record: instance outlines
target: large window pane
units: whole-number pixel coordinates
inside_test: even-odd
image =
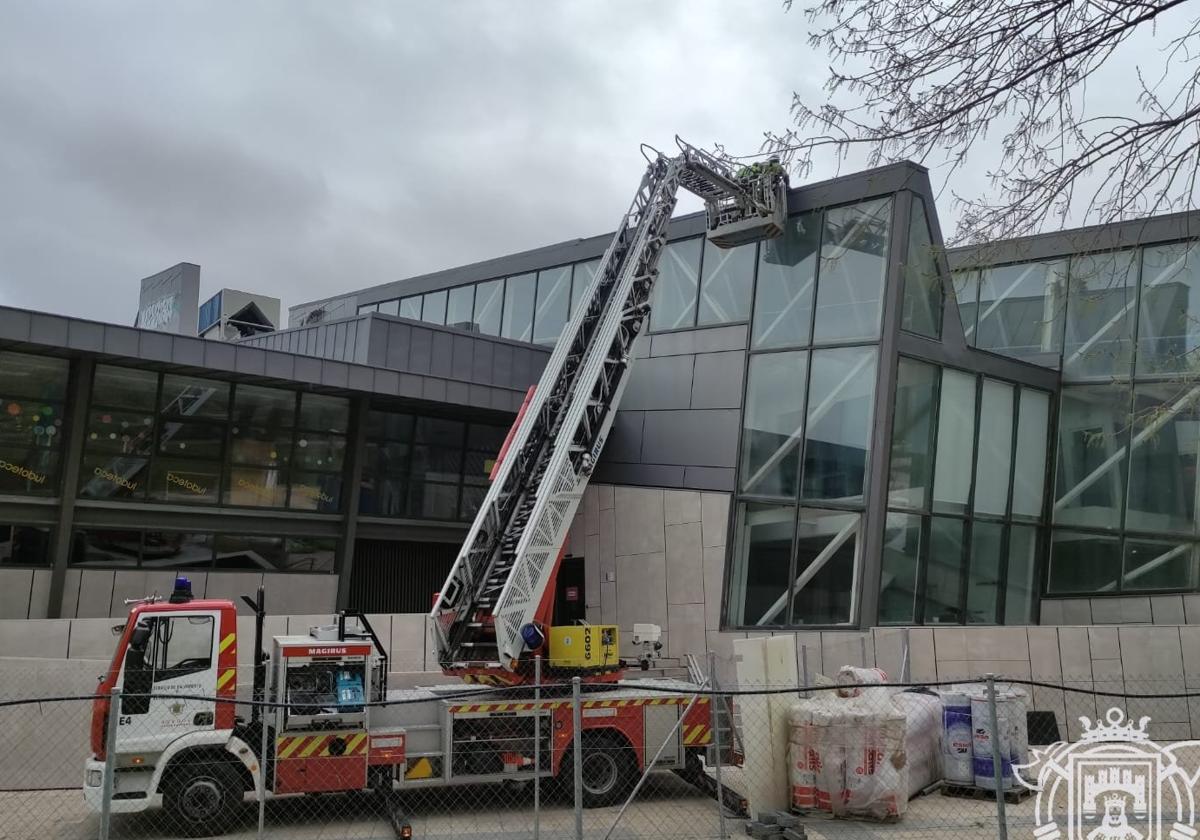
[[[291,459],[293,438],[290,429],[261,429],[237,426],[232,430],[231,457],[232,463],[272,466],[286,465]]]
[[[1012,457],[1013,387],[1008,384],[984,378],[983,382],[976,463],[974,509],[978,513],[1005,514],[1007,507],[1008,488]]]
[[[423,296],[422,311],[422,321],[438,325],[446,324],[447,291],[443,289],[427,293]]]
[[[188,422],[176,420],[162,420],[159,425],[158,453],[169,456],[205,458],[219,460],[222,456],[225,437],[225,424],[208,422]]]
[[[535,310],[533,339],[535,343],[553,345],[557,340],[567,320],[570,301],[571,265],[538,272],[536,305]]]
[[[272,388],[239,384],[236,389],[233,416],[233,421],[236,426],[253,427],[266,429],[291,428],[295,423],[296,400],[296,392]]]
[[[409,318],[415,320],[420,320],[421,316],[422,298],[419,294],[399,300],[399,317]]]
[[[103,454],[90,454],[85,450],[80,473],[80,496],[87,498],[112,499],[140,499],[144,497],[149,461],[147,457]]]
[[[445,325],[472,329],[475,285],[467,285],[450,289],[448,293],[447,311]]]
[[[163,378],[160,412],[165,415],[225,421],[228,416],[230,384],[225,382],[188,376],[165,374]]]
[[[58,493],[58,476],[64,442],[64,406],[61,401],[65,394],[68,366],[66,361],[10,352],[0,352],[0,493],[24,496],[52,496]]]
[[[184,504],[216,504],[219,495],[221,479],[221,461],[188,459],[160,456],[153,461],[148,498],[160,501]]]
[[[904,279],[901,328],[919,334],[936,338],[941,335],[942,305],[942,287],[937,258],[934,249],[923,200],[914,195],[909,229],[907,262],[904,267]]]
[[[960,321],[967,344],[975,345],[980,273],[975,269],[961,269],[952,272],[951,281],[955,294]]]
[[[918,566],[920,561],[922,542],[922,517],[912,514],[888,513],[884,534],[879,601],[879,620],[881,624],[909,624],[915,620],[915,604]]]
[[[504,285],[503,279],[497,279],[476,284],[476,290],[474,306],[474,321],[479,332],[488,335],[499,336],[500,332]]]
[[[325,473],[292,471],[290,478],[289,508],[309,510],[321,512],[335,513],[340,510],[342,479],[341,473]]]
[[[889,506],[922,509],[927,509],[932,475],[934,412],[937,396],[939,371],[936,366],[901,357],[899,363],[889,473]]]
[[[536,274],[531,273],[507,278],[501,335],[505,338],[528,342],[531,338],[536,280]]]
[[[73,536],[69,561],[71,565],[84,564],[92,564],[110,567],[130,567],[138,565],[141,543],[141,534],[137,531],[91,529],[76,531]]]
[[[204,533],[159,531],[148,531],[143,534],[142,567],[146,568],[167,569],[208,568],[212,566],[213,552],[213,535]]]
[[[802,508],[797,527],[797,554],[790,625],[830,625],[847,623],[852,619],[853,591],[856,574],[856,553],[858,530],[861,523],[861,514]]]
[[[1195,548],[1192,543],[1169,542],[1128,538],[1125,543],[1123,582],[1123,589],[1128,591],[1141,590],[1191,589],[1196,586],[1196,561]]]
[[[380,303],[377,310],[380,314],[391,315],[398,315],[399,309],[399,300],[393,299],[394,300],[385,301]]]
[[[791,565],[791,549],[795,526],[795,507],[791,505],[774,505],[754,503],[740,503],[737,508],[736,532],[732,571],[731,589],[728,601],[731,614],[729,622],[736,626],[746,626],[764,623],[782,625],[786,620],[786,609],[779,609],[779,603],[786,605]],[[775,614],[769,622],[760,621],[773,609]]]
[[[1053,534],[1047,590],[1049,594],[1068,594],[1112,591],[1116,588],[1121,568],[1120,541],[1118,537],[1066,531],[1056,529]]]
[[[782,352],[751,356],[744,412],[740,476],[740,488],[745,493],[768,496],[794,498],[798,489],[799,457],[804,418],[804,387],[808,352]]]
[[[154,412],[157,394],[158,377],[156,373],[130,368],[97,364],[94,375],[91,404],[115,408],[124,408]]]
[[[876,355],[874,346],[814,351],[812,358],[803,477],[803,497],[811,499],[835,500],[851,503],[862,501],[871,438]]]
[[[1134,260],[1137,251],[1128,250],[1072,258],[1070,266],[1070,279],[1063,367],[1065,378],[1079,379],[1129,375],[1131,370],[1137,270]]]
[[[979,294],[977,335],[969,336],[977,347],[1017,358],[1027,358],[1044,354],[1056,356],[1061,352],[1066,311],[1066,260],[1020,264],[987,268],[982,271]]]
[[[1003,524],[976,520],[972,526],[971,555],[967,588],[966,617],[967,623],[996,623],[999,603],[1003,530]]]
[[[1138,331],[1137,374],[1188,372],[1195,370],[1197,365],[1196,351],[1200,343],[1200,250],[1194,242],[1147,247],[1142,252],[1142,285]]]
[[[975,423],[976,377],[946,368],[942,373],[939,406],[934,486],[934,510],[965,512],[970,490]]]
[[[1135,385],[1126,523],[1127,529],[1153,532],[1190,533],[1194,529],[1196,488],[1197,451],[1200,444],[1200,385],[1172,383],[1139,383]]]
[[[659,262],[659,275],[651,295],[650,327],[653,332],[694,326],[697,298],[699,266],[703,239],[694,238],[668,244],[664,249]]]
[[[1033,622],[1033,610],[1037,593],[1037,528],[1025,525],[1011,525],[1009,537],[1007,578],[1004,608],[1004,623],[1010,625],[1028,624]]]
[[[1050,404],[1050,394],[1032,389],[1024,388],[1020,391],[1016,455],[1014,467],[1012,503],[1012,514],[1014,518],[1041,519],[1043,499],[1047,465],[1047,440]]]
[[[601,259],[595,259],[590,261],[575,264],[573,274],[570,314],[572,318],[578,310],[585,298],[590,292],[591,286],[600,267]]]
[[[756,250],[754,243],[729,249],[722,249],[706,241],[704,250],[698,314],[698,324],[703,325],[746,321],[749,316],[753,285]]]
[[[926,567],[924,594],[924,620],[926,624],[962,623],[961,592],[964,562],[963,557],[963,521],[942,517],[933,517],[931,521],[930,541]]]
[[[224,494],[224,503],[238,506],[261,507],[283,507],[286,501],[287,491],[287,479],[285,471],[280,469],[243,466],[232,466],[228,486]]]
[[[337,540],[333,538],[300,537],[302,538],[288,538],[285,542],[285,552],[284,567],[288,571],[315,573],[333,573],[336,554]]]
[[[68,362],[62,359],[5,351],[0,351],[0,398],[22,397],[45,401],[60,402],[65,399],[67,386]]]
[[[754,350],[808,344],[810,337],[821,215],[818,211],[789,218],[784,236],[761,243],[755,293],[752,342]]]
[[[49,528],[0,524],[0,566],[50,566],[50,532]]]
[[[285,562],[284,539],[280,537],[241,535],[218,535],[215,544],[215,568],[223,569],[259,571],[272,571],[284,568]]]
[[[337,472],[342,469],[346,444],[346,438],[339,435],[326,435],[317,433],[297,432],[292,462],[297,469],[309,471]]]
[[[407,497],[407,513],[409,517],[447,520],[456,519],[458,515],[459,484],[442,484],[418,480],[411,483]]]
[[[886,269],[891,208],[891,199],[880,199],[852,206],[832,209],[826,212],[821,250],[814,337],[815,341],[872,339],[878,336]]]
[[[1064,387],[1061,397],[1054,522],[1115,530],[1119,526],[1128,464],[1127,452],[1130,418],[1130,390],[1127,384]]]
[[[302,394],[297,424],[299,428],[308,430],[338,433],[345,433],[349,426],[349,402],[346,398],[309,393]]]

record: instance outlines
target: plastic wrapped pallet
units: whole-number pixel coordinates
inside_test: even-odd
[[[942,700],[935,695],[917,692],[899,692],[890,699],[906,717],[905,753],[908,776],[907,794],[909,798],[943,778],[941,755]]]
[[[942,706],[942,739],[943,771],[945,780],[950,783],[970,785],[974,783],[971,701],[965,691],[951,687],[941,692]]]
[[[973,726],[973,755],[974,783],[977,788],[996,790],[994,752],[999,754],[1001,768],[1001,789],[1013,789],[1017,784],[1014,766],[1028,763],[1028,739],[1026,719],[1026,695],[1022,690],[998,684],[995,689],[996,720],[994,729],[986,689],[970,692],[970,697]]]
[[[789,715],[790,732],[789,737],[789,779],[791,794],[790,805],[795,809],[807,811],[817,809],[816,786],[817,754],[811,702],[795,703]]]
[[[887,683],[887,674],[881,669],[850,666],[844,666],[837,672],[836,681],[839,687],[837,691],[838,695],[844,698],[864,696],[863,686],[877,686]]]
[[[844,718],[846,800],[845,813],[851,816],[863,816],[879,819],[903,815],[908,799],[908,766],[905,748],[906,732],[906,718],[898,708],[877,706],[865,708],[855,703],[858,708],[852,709]]]

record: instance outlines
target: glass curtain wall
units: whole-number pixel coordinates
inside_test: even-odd
[[[290,508],[330,513],[340,511],[349,408],[345,398],[243,384],[108,365],[96,365],[87,417],[78,495],[85,498],[163,502],[180,505],[228,505],[249,507]]]
[[[1053,512],[1054,527],[1047,590],[1051,595],[1094,595],[1195,590],[1200,583],[1196,468],[1200,442],[1200,381],[1196,376],[1195,349],[1200,341],[1199,265],[1196,242],[1181,242],[1071,258]]]
[[[869,460],[883,282],[886,271],[891,202],[884,199],[790,217],[784,237],[729,252],[706,252],[694,276],[701,278],[697,322],[707,323],[705,312],[750,318],[750,340],[726,622],[740,627],[841,626],[854,621],[859,584],[861,528]],[[664,293],[657,328],[689,325],[694,298]],[[737,309],[722,297],[736,285],[735,273],[754,278],[753,306]],[[691,286],[678,281],[669,288],[679,292]]]
[[[1030,623],[1036,606],[1037,555],[1044,496],[1050,394],[1037,390],[904,357],[899,360],[889,473],[888,516],[885,527],[879,606],[880,624]]]

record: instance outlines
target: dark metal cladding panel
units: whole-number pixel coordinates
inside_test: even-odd
[[[401,373],[398,392],[402,396],[416,398],[421,398],[423,393],[423,377],[410,374]]]
[[[467,335],[453,335],[452,340],[453,344],[452,355],[451,376],[456,380],[468,381],[472,378],[473,366],[473,356],[475,346],[482,343]]]
[[[33,313],[30,330],[30,341],[40,344],[62,347],[67,343],[68,335],[68,319],[42,313]]]
[[[143,359],[161,361],[171,361],[172,340],[172,334],[163,332],[141,331],[139,339],[139,357]]]
[[[447,394],[446,381],[442,379],[433,377],[426,377],[423,382],[422,391],[422,397],[427,400],[441,402],[445,402],[447,398]]]
[[[691,407],[697,409],[720,408],[737,408],[741,406],[746,354],[740,350],[715,353],[706,353],[695,356],[695,365],[691,391]]]
[[[374,392],[387,395],[393,395],[398,392],[400,380],[400,374],[395,371],[380,369],[375,369],[374,374]]]
[[[398,370],[407,370],[409,365],[411,338],[414,329],[407,324],[399,323],[385,323],[381,321],[372,330],[381,331],[386,328],[386,346],[384,363],[387,367]]]
[[[282,379],[289,379],[293,378],[294,372],[294,359],[290,354],[282,353],[270,353],[267,355],[265,372],[267,376]]]
[[[313,357],[301,356],[295,357],[295,368],[294,375],[297,380],[303,382],[308,382],[314,384],[320,384],[321,380],[321,360]]]
[[[621,410],[687,409],[691,403],[694,355],[683,355],[658,358],[646,358],[638,359],[632,363],[629,381],[621,401]]]
[[[355,390],[364,391],[372,391],[374,388],[374,378],[372,369],[361,365],[350,365],[349,370],[348,387]]]
[[[446,332],[435,329],[432,333],[432,345],[430,371],[432,375],[442,377],[450,377],[453,369],[453,336]]]
[[[414,373],[427,374],[431,373],[431,363],[433,348],[432,331],[421,327],[411,327],[410,352],[408,363],[404,368]]]
[[[664,487],[685,487],[686,471],[683,466],[653,464],[606,463],[602,460],[593,477],[594,482],[639,486]]]
[[[256,375],[265,375],[266,367],[267,352],[261,349],[249,347],[238,347],[236,357],[237,372],[245,374]]]
[[[205,343],[205,366],[226,371],[236,371],[236,348],[223,342],[209,341]]]
[[[349,366],[342,362],[327,360],[322,360],[322,370],[321,383],[331,387],[346,388],[348,384]]]
[[[472,360],[472,367],[470,379],[473,383],[490,384],[492,380],[493,367],[496,345],[488,341],[480,340],[475,342]]]
[[[744,349],[747,345],[747,326],[741,324],[726,326],[653,335],[650,355],[655,357],[695,353],[708,353]]]
[[[645,411],[617,411],[609,436],[601,453],[601,461],[636,463],[642,460],[643,427]]]
[[[30,333],[32,314],[12,309],[0,308],[0,338],[17,341],[28,341]]]
[[[205,340],[180,336],[175,336],[173,340],[172,355],[172,362],[177,365],[196,366],[202,366],[204,362],[204,348]]]
[[[733,492],[735,485],[735,470],[731,468],[697,467],[690,466],[684,468],[684,486],[695,489]]]
[[[646,462],[687,466],[734,467],[738,438],[739,411],[735,410],[691,410],[687,411],[647,411],[643,431],[643,455]]]
[[[72,320],[69,325],[68,334],[68,346],[74,349],[99,352],[103,351],[104,328],[102,324],[86,321]],[[4,335],[3,325],[0,323],[0,335]],[[9,313],[0,313],[0,319],[4,318]]]
[[[495,351],[493,363],[492,379],[488,383],[501,388],[518,386],[513,375],[513,359],[514,347],[506,344],[497,344],[493,346]]]
[[[450,403],[461,405],[465,405],[469,403],[470,386],[464,382],[449,380],[446,384],[446,401]]]

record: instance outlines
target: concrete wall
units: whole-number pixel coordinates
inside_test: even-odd
[[[206,572],[202,571],[183,571],[192,582],[194,594],[198,597],[231,599],[239,603],[240,612],[249,612],[240,602],[240,595],[253,595],[259,585],[266,585],[269,608],[288,613],[316,613],[335,609],[338,576],[247,572]],[[74,618],[122,617],[127,611],[124,599],[144,597],[156,592],[164,596],[170,594],[176,572],[129,569],[108,570],[71,568],[66,573],[63,616]],[[50,570],[0,569],[0,619],[46,618],[49,593]]]

